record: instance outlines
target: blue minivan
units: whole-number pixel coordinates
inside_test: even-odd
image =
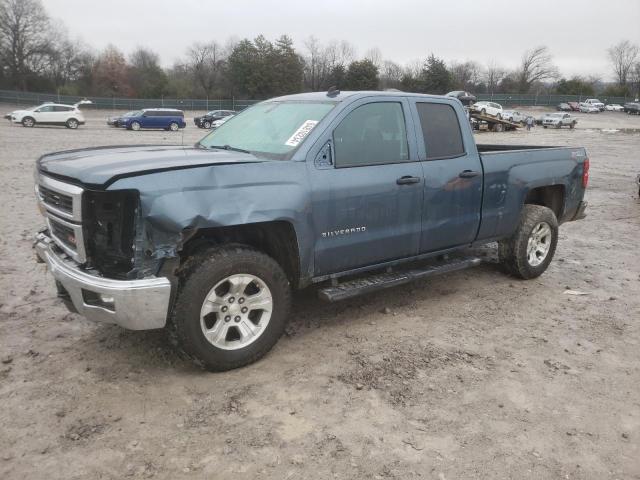
[[[118,125],[127,129],[136,131],[143,128],[160,129],[175,131],[186,126],[184,119],[184,112],[177,109],[151,108],[133,112],[124,117],[119,120]]]

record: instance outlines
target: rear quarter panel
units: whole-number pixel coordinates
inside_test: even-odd
[[[566,221],[572,218],[584,196],[585,190],[582,186],[583,162],[587,157],[584,148],[547,148],[545,149],[522,150],[482,153],[481,158],[483,163],[485,183],[481,225],[478,236],[478,241],[500,238],[510,235],[516,229],[524,201],[530,191],[538,187],[561,185],[564,190],[564,200],[559,222]]]

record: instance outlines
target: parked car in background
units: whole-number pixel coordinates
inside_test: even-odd
[[[136,111],[131,111],[123,114],[110,117],[107,118],[107,125],[109,126],[116,127],[120,127],[120,123],[124,118],[129,117],[134,115],[138,112]]]
[[[517,111],[511,110],[504,110],[502,114],[502,118],[511,122],[518,123],[523,123],[525,120],[527,116]]]
[[[212,127],[213,123],[224,118],[232,116],[236,114],[236,112],[232,110],[215,110],[209,112],[202,116],[194,117],[194,124],[200,128],[208,129]]]
[[[65,126],[71,129],[76,129],[80,125],[86,124],[84,116],[80,110],[78,105],[89,104],[93,102],[87,100],[83,100],[73,105],[60,104],[48,102],[38,106],[12,112],[7,116],[12,123],[19,123],[26,127],[33,127],[36,125],[54,125]]]
[[[628,102],[623,105],[623,109],[625,113],[632,114],[640,114],[640,103],[634,102]]]
[[[580,112],[585,113],[599,113],[600,111],[599,107],[595,105],[584,102],[583,102],[581,103],[580,104]]]
[[[551,115],[551,113],[545,113],[535,118],[535,124],[538,125],[542,125],[544,120],[547,116]]]
[[[474,111],[483,115],[488,115],[493,116],[500,119],[502,118],[503,107],[499,104],[493,102],[483,101],[474,103],[470,108]]]
[[[604,111],[605,109],[605,104],[598,99],[586,99],[584,103],[597,107],[600,111]]]
[[[119,125],[130,130],[136,131],[142,129],[162,129],[175,131],[186,126],[184,119],[184,112],[177,109],[151,108],[137,111],[131,116],[124,117],[119,120]]]
[[[558,104],[556,108],[559,111],[571,111],[574,109],[567,103],[563,102],[563,103]]]
[[[218,128],[219,127],[223,124],[229,120],[234,117],[234,115],[231,115],[224,117],[215,121],[211,124],[211,128],[214,129]]]
[[[577,102],[567,102],[572,111],[580,111],[580,104]]]
[[[560,128],[564,126],[568,126],[569,128],[573,129],[577,123],[577,119],[568,113],[551,113],[546,116],[543,120],[542,124],[544,128],[552,127],[555,128]]]
[[[453,91],[446,94],[446,96],[457,98],[463,105],[468,106],[477,101],[477,97],[469,92],[463,91]]]
[[[610,111],[622,111],[624,110],[623,106],[622,106],[618,104],[609,104],[605,106],[605,110]]]

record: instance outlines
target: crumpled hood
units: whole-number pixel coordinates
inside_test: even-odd
[[[37,167],[40,172],[76,180],[86,185],[105,185],[118,178],[150,172],[220,164],[250,163],[267,161],[251,154],[215,149],[210,150],[192,146],[142,145],[100,147],[65,151],[46,154],[38,159]]]

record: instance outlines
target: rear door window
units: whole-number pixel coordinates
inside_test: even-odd
[[[459,121],[455,111],[451,105],[438,103],[434,103],[418,102],[416,105],[421,125],[425,146],[427,160],[433,160],[459,157],[465,154],[464,146]]]
[[[336,128],[333,133],[333,139],[336,158],[335,163],[337,167],[351,167],[369,165],[397,163],[408,161],[408,146],[405,119],[401,102],[379,102],[366,104],[358,107],[347,115]]]

